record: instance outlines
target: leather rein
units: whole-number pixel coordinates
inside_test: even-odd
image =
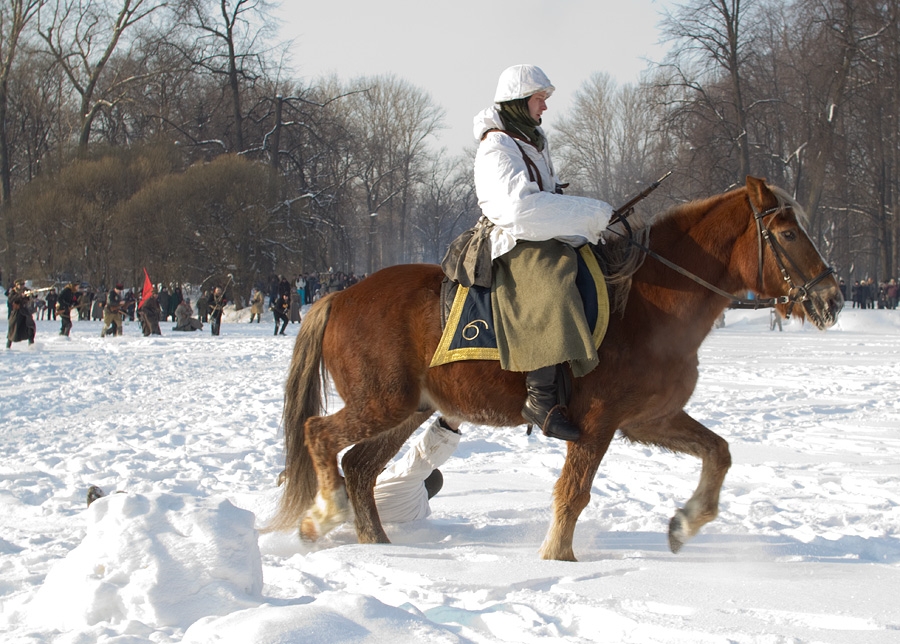
[[[814,320],[821,318],[813,306],[809,296],[811,289],[834,272],[833,267],[829,267],[811,279],[807,279],[802,271],[775,238],[764,222],[765,217],[781,212],[785,208],[784,204],[760,212],[752,201],[748,199],[756,223],[758,236],[758,291],[762,292],[764,284],[763,264],[764,240],[770,249],[783,278],[789,288],[789,295],[760,299],[736,298],[733,294],[723,290],[660,255],[641,243],[635,240],[630,226],[627,222],[628,211],[618,218],[612,223],[622,223],[627,231],[627,235],[614,231],[610,231],[626,238],[630,244],[640,249],[643,253],[716,294],[726,298],[732,302],[732,308],[770,308],[780,304],[788,304],[787,315],[790,316],[793,306],[798,303],[802,304],[807,314]],[[802,286],[797,286],[787,269],[785,259],[798,276],[805,281]]]

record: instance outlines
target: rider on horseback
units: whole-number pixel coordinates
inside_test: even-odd
[[[540,126],[547,99],[555,89],[541,69],[532,65],[516,65],[501,72],[493,104],[474,118],[474,136],[480,141],[474,165],[475,186],[483,217],[479,225],[488,226],[493,275],[491,293],[501,365],[505,370],[526,372],[527,399],[522,414],[526,421],[540,426],[545,435],[569,441],[579,440],[580,430],[567,419],[558,392],[558,374],[567,362],[576,378],[585,375],[598,364],[597,353],[575,282],[577,268],[575,248],[589,242],[597,243],[612,214],[612,206],[598,200],[562,194],[562,188],[553,169],[546,138]]]

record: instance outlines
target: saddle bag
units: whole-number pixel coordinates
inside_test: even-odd
[[[466,287],[478,286],[487,288],[491,286],[492,279],[490,231],[495,225],[486,218],[482,216],[473,228],[468,229],[456,238],[450,245],[441,265],[446,276],[452,281]]]

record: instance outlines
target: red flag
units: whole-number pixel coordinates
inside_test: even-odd
[[[143,269],[145,278],[141,294],[141,299],[139,303],[138,308],[142,308],[145,303],[149,298],[152,293],[153,285],[150,279],[146,268]]]

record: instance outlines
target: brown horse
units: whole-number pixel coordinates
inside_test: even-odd
[[[589,501],[592,482],[616,429],[630,440],[696,456],[702,461],[701,479],[693,495],[670,521],[669,544],[673,553],[717,515],[720,489],[731,461],[727,443],[682,410],[697,384],[698,349],[732,295],[752,291],[761,297],[779,298],[780,307],[794,307],[822,329],[833,325],[843,302],[837,283],[799,221],[797,206],[785,193],[749,176],[745,187],[673,209],[651,226],[649,255],[633,276],[625,310],[613,314],[599,354],[599,366],[585,377],[574,379],[568,415],[583,430],[580,440],[569,444],[565,464],[554,490],[554,516],[540,553],[544,559],[574,560],[572,541],[577,518]],[[495,426],[523,425],[521,413],[526,394],[523,373],[505,372],[494,361],[466,361],[428,368],[441,335],[439,292],[443,276],[439,266],[403,265],[383,269],[350,288],[318,301],[307,316],[296,342],[285,393],[285,491],[270,530],[297,529],[305,539],[314,539],[353,516],[360,543],[388,543],[375,507],[373,488],[377,475],[421,422],[436,410],[452,420]],[[327,370],[346,406],[332,415],[322,416],[321,380]],[[340,451],[351,446],[341,462],[346,480],[340,476],[337,458]]]

